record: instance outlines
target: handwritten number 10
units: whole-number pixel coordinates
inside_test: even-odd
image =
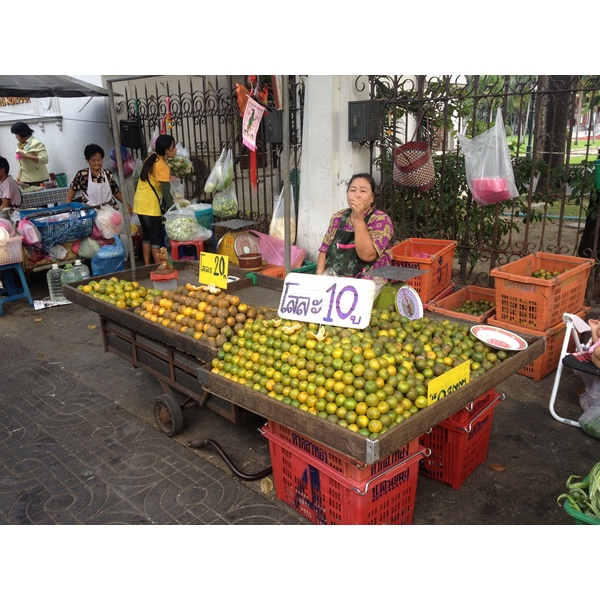
[[[334,306],[336,307],[337,314],[340,319],[345,319],[353,313],[358,301],[358,296],[356,288],[354,286],[348,285],[341,289],[339,293],[336,295],[337,284],[334,284],[325,291],[330,293],[330,298],[328,310],[326,317],[322,320],[329,322],[333,320],[331,316]],[[340,306],[343,295],[347,292],[353,293],[353,301],[347,312],[342,311]]]

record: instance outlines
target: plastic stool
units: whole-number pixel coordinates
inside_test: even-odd
[[[0,290],[0,294],[6,293],[8,295],[0,295],[0,317],[3,315],[3,303],[17,300],[25,297],[33,308],[34,303],[27,283],[23,269],[20,263],[14,263],[16,264],[0,265],[0,273],[2,274],[4,289]],[[19,290],[14,279],[13,269],[17,270],[21,283],[21,287]]]
[[[174,260],[179,260],[179,247],[194,246],[196,251],[196,259],[200,261],[200,253],[204,251],[204,242],[200,240],[176,241],[172,240],[170,241],[171,249],[171,258]]]

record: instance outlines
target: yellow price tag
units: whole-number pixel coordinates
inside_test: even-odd
[[[211,253],[201,252],[199,268],[199,283],[206,285],[214,285],[223,289],[227,289],[228,267],[229,257],[224,255]]]
[[[453,391],[467,384],[470,380],[471,364],[471,359],[465,362],[435,378],[430,381],[427,389],[428,393],[428,406],[439,400],[443,399],[447,395]]]

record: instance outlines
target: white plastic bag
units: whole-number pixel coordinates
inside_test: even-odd
[[[474,199],[479,206],[485,206],[507,200],[518,196],[514,174],[511,162],[502,112],[498,107],[495,125],[483,133],[471,139],[457,132],[458,139],[461,145],[461,150],[465,158],[465,167],[468,185]]]
[[[103,238],[108,239],[112,239],[116,235],[123,233],[122,227],[123,225],[123,215],[117,210],[108,205],[105,205],[100,208],[96,207],[96,215],[94,219],[94,223],[102,235]]]
[[[158,125],[154,128],[150,141],[150,142],[147,148],[147,152],[149,155],[153,153],[154,153],[155,149],[156,140],[159,136],[160,132]]]
[[[284,198],[284,189],[282,188],[281,193],[274,200],[273,213],[269,229],[269,235],[285,241],[285,220],[284,215],[285,211]],[[290,243],[294,245],[296,236],[296,217],[293,187],[290,187]]]
[[[171,175],[174,177],[181,178],[192,172],[193,166],[189,156],[188,150],[183,146],[181,142],[177,142],[176,147],[177,149],[177,153],[175,157],[167,159],[166,162],[170,169]]]
[[[186,241],[195,239],[199,232],[200,225],[197,221],[195,212],[186,208],[182,208],[175,204],[169,208],[165,214],[165,230],[169,239],[176,241]]]
[[[225,190],[216,193],[212,202],[214,216],[218,218],[225,219],[235,218],[237,216],[239,209],[236,192],[234,186],[231,186]]]
[[[217,186],[221,183],[223,176],[223,171],[225,160],[227,155],[227,151],[224,147],[219,158],[213,167],[210,174],[206,181],[204,188],[204,193],[211,193],[217,190]]]
[[[233,181],[233,161],[232,152],[230,148],[227,153],[223,162],[222,176],[220,180],[216,186],[215,191],[223,191],[227,189],[232,185]]]

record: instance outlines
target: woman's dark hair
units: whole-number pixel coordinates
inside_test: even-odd
[[[166,134],[158,136],[155,143],[155,152],[150,155],[144,162],[140,174],[140,179],[147,182],[149,181],[149,176],[156,161],[159,155],[160,156],[164,157],[166,151],[176,142],[173,136]]]
[[[84,150],[84,155],[85,159],[89,161],[91,157],[99,153],[103,159],[105,155],[103,148],[96,144],[93,143],[86,146]]]
[[[375,188],[376,188],[374,179],[373,178],[370,174],[366,173],[359,173],[353,175],[350,180],[347,187],[347,192],[355,179],[362,178],[366,179],[369,183],[372,191],[374,195],[375,193]]]
[[[8,176],[10,167],[8,161],[5,157],[0,156],[0,169],[4,168],[6,175],[7,173]]]
[[[32,135],[33,131],[26,123],[22,122],[16,122],[11,127],[11,133],[18,135],[21,137],[28,137]]]

